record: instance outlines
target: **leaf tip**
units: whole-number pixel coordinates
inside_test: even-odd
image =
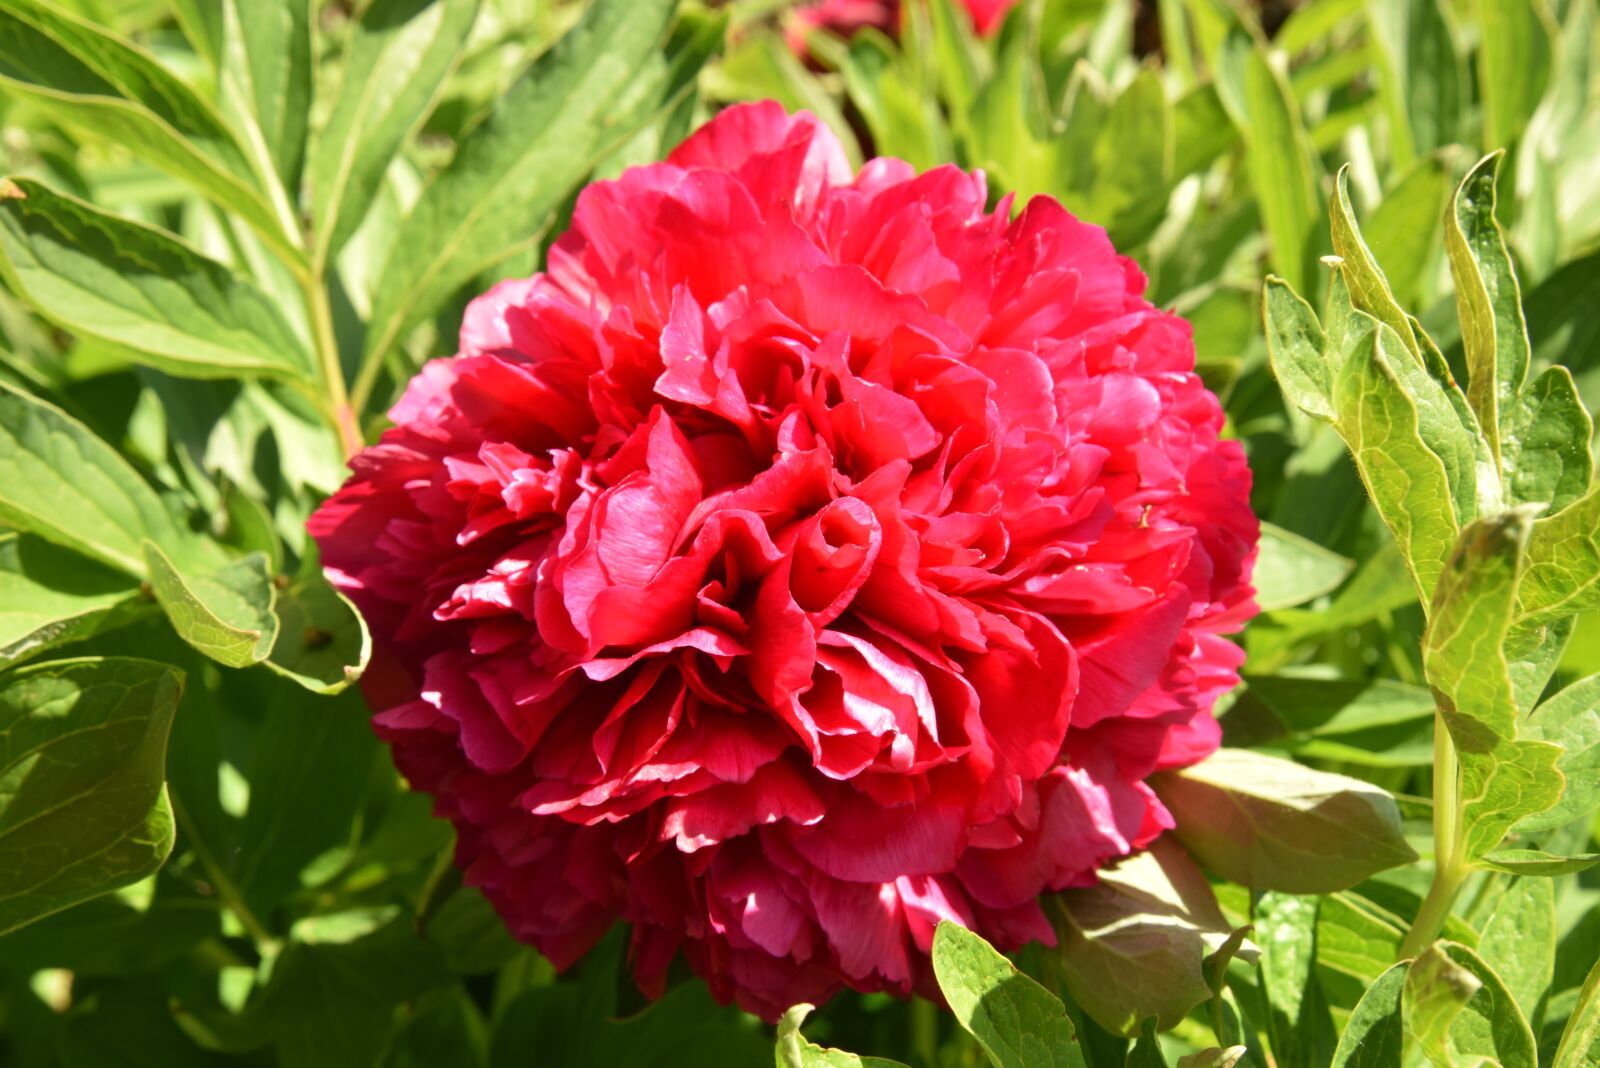
[[[21,200],[28,198],[26,193],[11,177],[0,178],[0,200],[15,199]]]

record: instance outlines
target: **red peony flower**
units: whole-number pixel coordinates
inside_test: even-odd
[[[788,23],[787,37],[790,47],[801,56],[806,55],[805,34],[812,29],[823,29],[846,38],[867,26],[893,35],[899,27],[901,0],[819,0],[794,9]],[[1005,16],[1019,0],[960,0],[959,7],[964,7],[979,35],[988,36],[996,30]]]
[[[1258,531],[1241,447],[1218,439],[1223,413],[1195,375],[1189,326],[1143,300],[1144,276],[1104,236],[1046,197],[989,211],[983,175],[876,159],[853,176],[837,143],[816,120],[769,103],[727,109],[663,162],[587,188],[543,275],[500,284],[468,308],[458,357],[429,363],[391,413],[394,423],[310,524],[332,578],[365,610],[383,651],[367,689],[399,768],[458,829],[458,862],[518,935],[565,968],[620,919],[632,925],[632,966],[643,989],[657,993],[680,950],[717,995],[768,1017],[838,990],[928,990],[930,937],[939,919],[956,920],[1005,948],[1054,937],[1037,901],[1042,892],[1092,883],[1099,867],[1151,842],[1171,820],[1144,780],[1153,771],[1195,762],[1218,744],[1212,702],[1235,682],[1240,650],[1222,637],[1254,613],[1248,582]]]

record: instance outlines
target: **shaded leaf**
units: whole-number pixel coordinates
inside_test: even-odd
[[[246,667],[267,659],[278,636],[278,619],[272,611],[276,595],[267,559],[263,554],[253,553],[211,573],[186,574],[176,568],[169,557],[153,541],[145,540],[143,548],[150,587],[180,637],[213,660],[230,667]]]
[[[1491,851],[1478,858],[1478,866],[1492,870],[1520,876],[1540,876],[1551,877],[1581,872],[1600,865],[1600,853],[1592,853],[1569,856],[1561,856],[1534,849],[1520,849],[1508,848]]]
[[[776,1068],[905,1068],[896,1062],[881,1058],[862,1057],[836,1049],[815,1046],[798,1032],[804,1020],[813,1010],[813,1006],[803,1003],[791,1007],[777,1023]]]
[[[1465,1011],[1456,1020],[1450,1035],[1454,1047],[1463,1055],[1492,1058],[1505,1068],[1539,1068],[1535,1041],[1529,1025],[1501,977],[1472,949],[1454,942],[1436,943],[1453,962],[1472,974],[1482,985],[1481,992],[1468,1003]]]
[[[1402,1018],[1402,999],[1410,963],[1402,962],[1387,969],[1370,984],[1355,1007],[1342,1033],[1332,1061],[1332,1068],[1401,1068],[1403,1063],[1404,1033]]]
[[[88,638],[138,618],[142,610],[137,585],[126,576],[31,536],[0,535],[0,668],[12,667],[55,647]]]
[[[933,968],[942,992],[960,1024],[976,1038],[996,1068],[1083,1068],[1085,1062],[1072,1025],[1060,1001],[1013,965],[978,936],[950,921],[942,921],[936,930],[932,953]]]
[[[266,663],[268,667],[316,693],[337,694],[363,675],[371,654],[371,638],[363,618],[346,597],[315,571],[290,585],[277,596],[275,610],[279,623],[278,636]]]
[[[1593,1068],[1600,1063],[1600,959],[1597,959],[1584,982],[1552,1061],[1551,1068]]]

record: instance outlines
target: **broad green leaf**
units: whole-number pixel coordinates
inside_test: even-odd
[[[802,1003],[791,1007],[777,1023],[776,1068],[905,1068],[897,1062],[875,1057],[862,1057],[836,1049],[816,1046],[801,1035],[799,1029],[804,1020],[814,1009],[813,1005]]]
[[[1527,569],[1518,592],[1519,626],[1549,624],[1568,616],[1600,607],[1600,487],[1595,487],[1579,500],[1553,515],[1536,520],[1528,540]]]
[[[1261,954],[1259,965],[1262,989],[1268,1007],[1267,1032],[1275,1062],[1281,1068],[1310,1068],[1327,1064],[1338,1037],[1315,970],[1318,899],[1268,891],[1256,903],[1254,918]]]
[[[166,741],[182,685],[181,673],[165,665],[126,659],[53,661],[0,675],[0,933],[143,878],[160,867],[173,846],[173,824],[163,784]]]
[[[931,959],[940,988],[960,1024],[975,1037],[996,1068],[1084,1068],[1085,1063],[1073,1026],[1059,1000],[1022,972],[978,936],[949,921],[941,921],[935,933]]]
[[[1348,163],[1336,174],[1334,195],[1331,199],[1329,208],[1333,251],[1340,259],[1339,269],[1346,279],[1353,304],[1393,330],[1413,355],[1419,355],[1419,345],[1406,313],[1397,302],[1382,268],[1374,257],[1363,236],[1348,195]]]
[[[314,233],[314,262],[326,263],[355,231],[377,193],[386,168],[411,133],[430,112],[452,71],[459,64],[481,0],[444,0],[435,4],[419,0],[378,0],[367,7],[351,28],[342,82],[329,117],[315,138],[308,163]]]
[[[690,88],[702,63],[720,43],[721,27],[717,22],[691,35],[672,56],[661,52],[677,0],[595,0],[579,20],[497,103],[492,114],[464,140],[450,164],[426,189],[400,229],[380,281],[366,346],[368,366],[380,359],[410,325],[432,312],[461,283],[536,240],[551,223],[560,204],[598,159]]]
[[[1478,70],[1483,107],[1484,143],[1489,148],[1507,148],[1520,137],[1543,96],[1550,77],[1553,58],[1553,19],[1542,0],[1476,0],[1474,7],[1479,27]]]
[[[1157,776],[1152,782],[1177,824],[1174,833],[1196,859],[1213,872],[1248,887],[1295,893],[1326,893],[1349,888],[1375,873],[1417,859],[1405,840],[1398,811],[1390,794],[1365,782],[1245,750],[1222,749],[1197,765]]]
[[[1314,312],[1289,284],[1278,278],[1268,276],[1263,293],[1263,320],[1272,368],[1286,397],[1306,414],[1332,422],[1337,417],[1332,402],[1333,369],[1325,355],[1327,340]]]
[[[1271,248],[1273,269],[1297,290],[1307,289],[1316,277],[1314,228],[1320,213],[1317,158],[1309,142],[1297,106],[1281,74],[1270,63],[1262,45],[1237,28],[1229,34],[1220,51],[1216,75],[1219,96],[1246,143],[1246,165]]]
[[[1541,999],[1550,987],[1556,948],[1556,916],[1554,888],[1550,880],[1543,878],[1515,878],[1494,898],[1494,906],[1483,926],[1477,951],[1483,959],[1492,961],[1516,1003],[1526,1018],[1533,1019]]]
[[[1526,378],[1530,357],[1527,329],[1521,306],[1520,288],[1495,211],[1495,184],[1502,153],[1493,153],[1476,164],[1459,185],[1445,227],[1447,253],[1456,288],[1456,298],[1468,373],[1468,398],[1497,460],[1502,457],[1503,428]],[[1530,0],[1484,0],[1489,3],[1526,3]]]
[[[1164,836],[1145,852],[1134,854],[1101,871],[1097,886],[1065,890],[1051,902],[1060,942],[1057,952],[1068,994],[1097,1024],[1114,1034],[1132,1035],[1146,1017],[1157,1017],[1163,1028],[1172,1026],[1194,1007],[1212,996],[1202,968],[1203,958],[1232,933],[1205,878],[1179,846]]]
[[[310,376],[311,357],[272,299],[248,281],[159,230],[103,211],[29,180],[0,181],[0,272],[18,293],[47,318],[78,335],[110,343],[132,360],[178,376],[210,378],[257,374],[294,378]]]
[[[1454,961],[1438,943],[1430,947],[1412,962],[1405,980],[1403,1014],[1406,1027],[1435,1068],[1455,1068],[1456,1061],[1451,1042],[1452,1027],[1468,1003],[1483,988],[1483,983],[1473,972]]]
[[[1366,990],[1352,1012],[1342,1033],[1332,1061],[1332,1068],[1403,1068],[1404,1030],[1402,1022],[1402,999],[1410,962],[1401,962],[1383,972]]]
[[[1585,980],[1551,1063],[1551,1068],[1595,1068],[1600,1065],[1600,959],[1597,959]]]
[[[1581,872],[1600,865],[1600,853],[1592,853],[1569,856],[1561,856],[1534,849],[1508,849],[1494,850],[1480,857],[1477,863],[1479,867],[1514,875],[1536,877],[1553,877]]]
[[[1456,141],[1468,87],[1462,59],[1440,0],[1367,0],[1365,5],[1377,50],[1381,56],[1381,90],[1386,102],[1397,163],[1406,163],[1414,153],[1424,153]]]
[[[253,553],[211,573],[184,574],[154,542],[145,540],[143,550],[150,587],[179,636],[202,653],[225,666],[241,668],[263,661],[271,652],[280,626],[273,610],[276,593],[266,556]]]
[[[222,102],[244,133],[245,150],[258,157],[258,171],[274,175],[284,191],[298,192],[301,167],[305,152],[313,87],[312,0],[221,0],[223,33],[219,69]]]
[[[1552,830],[1583,818],[1600,807],[1600,673],[1573,683],[1537,707],[1524,722],[1523,729],[1528,738],[1560,745],[1564,751],[1556,764],[1565,780],[1565,787],[1559,802],[1549,810],[1527,817],[1516,826],[1523,835]]]
[[[1257,602],[1262,611],[1272,611],[1305,603],[1337,588],[1354,568],[1354,562],[1307,539],[1269,523],[1263,523],[1256,567],[1252,576]]]
[[[1467,1003],[1466,1009],[1455,1021],[1450,1037],[1454,1048],[1465,1057],[1489,1057],[1505,1068],[1538,1068],[1535,1040],[1529,1025],[1500,975],[1474,950],[1454,942],[1439,942],[1434,948],[1443,950],[1453,962],[1472,974],[1481,984],[1481,992]]]
[[[1427,689],[1384,679],[1326,679],[1290,675],[1268,676],[1253,675],[1222,718],[1224,744],[1238,748],[1281,747],[1301,756],[1352,762],[1372,767],[1415,767],[1431,764],[1434,698]]]
[[[1501,741],[1487,754],[1461,754],[1463,812],[1466,831],[1465,859],[1472,860],[1496,848],[1510,829],[1524,816],[1545,811],[1558,801],[1563,789],[1562,776],[1556,764],[1563,752],[1559,746],[1539,741]]]
[[[1319,965],[1367,984],[1375,981],[1393,962],[1405,933],[1405,921],[1357,894],[1347,892],[1326,896],[1319,905],[1317,942]]]
[[[126,576],[31,536],[0,535],[0,668],[9,668],[55,647],[82,640],[136,619],[142,612],[137,584]]]
[[[1194,88],[1178,99],[1173,110],[1174,152],[1172,171],[1174,181],[1205,170],[1238,140],[1239,135],[1222,104],[1214,85],[1208,83]]]
[[[331,694],[342,691],[364,673],[371,653],[371,638],[362,617],[344,595],[327,583],[320,574],[314,573],[286,587],[278,596],[275,607],[280,631],[266,663],[269,668],[318,693]]]
[[[1365,234],[1371,252],[1381,266],[1400,307],[1414,307],[1440,244],[1446,207],[1453,189],[1454,170],[1447,152],[1433,150],[1422,157],[1396,179],[1369,219]],[[1432,7],[1438,0],[1406,0],[1395,6]]]
[[[147,537],[169,546],[182,544],[178,529],[159,498],[124,459],[81,424],[53,406],[0,382],[0,522],[77,551],[137,578],[145,575],[141,541]]]
[[[191,186],[223,208],[240,216],[292,263],[302,259],[289,204],[264,192],[250,159],[219,113],[203,98],[146,53],[110,31],[41,0],[9,0],[0,16],[0,86],[64,123],[88,131],[130,151]]]
[[[1590,452],[1593,424],[1579,397],[1570,371],[1564,366],[1552,366],[1533,379],[1503,414],[1502,464],[1505,472],[1505,488],[1511,502],[1547,504],[1554,513],[1579,499],[1589,487],[1593,465]]]

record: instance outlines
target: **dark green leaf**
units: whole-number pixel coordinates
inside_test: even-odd
[[[166,742],[182,684],[182,674],[167,666],[139,660],[105,659],[49,662],[0,675],[0,933],[143,878],[161,867],[173,845],[173,823],[163,783]]]
[[[978,936],[946,920],[936,930],[931,959],[940,988],[960,1024],[976,1038],[996,1068],[1084,1068],[1085,1062],[1073,1028],[1060,1001],[1024,974]]]
[[[1352,1012],[1342,1033],[1332,1061],[1332,1068],[1401,1068],[1403,1063],[1404,1031],[1402,1020],[1402,997],[1410,964],[1404,961],[1387,969],[1370,984]]]
[[[136,619],[143,609],[136,584],[126,576],[31,536],[0,535],[0,668],[12,667],[55,647],[88,638]]]
[[[1288,895],[1270,891],[1261,895],[1253,915],[1261,948],[1260,969],[1262,988],[1268,1007],[1267,1029],[1273,1057],[1279,1068],[1310,1068],[1327,1064],[1338,1036],[1315,971],[1318,901],[1314,898]]]

